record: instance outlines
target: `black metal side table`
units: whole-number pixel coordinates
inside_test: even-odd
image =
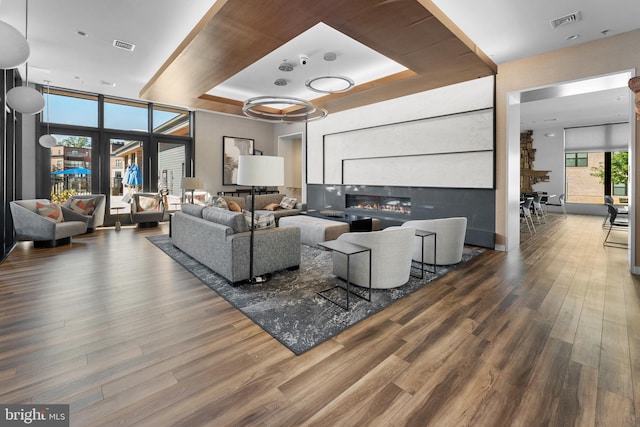
[[[433,242],[434,260],[433,269],[432,273],[437,274],[437,257],[436,259],[437,251],[437,233],[425,230],[421,230],[415,229],[415,236],[421,238],[421,257],[420,276],[415,275],[411,274],[415,277],[424,278],[425,267],[424,256],[424,239],[427,237],[433,236]]]
[[[342,240],[332,240],[330,241],[320,242],[318,245],[330,250],[343,254],[347,257],[347,268],[346,289],[338,285],[328,288],[318,292],[320,296],[348,311],[350,303],[350,295],[352,294],[367,301],[371,302],[371,248],[363,246]],[[369,255],[369,274],[368,299],[350,290],[350,256],[368,251]],[[336,288],[340,288],[346,291],[346,307],[324,295],[324,293]]]

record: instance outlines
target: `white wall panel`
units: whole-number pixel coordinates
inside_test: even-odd
[[[344,160],[344,182],[352,185],[414,186],[419,187],[468,188],[493,188],[493,151],[488,151],[457,153],[398,157],[375,158]]]
[[[351,159],[397,157],[402,161],[402,156],[418,156],[427,154],[467,152],[472,151],[493,150],[493,109],[468,112],[407,122],[340,133],[325,136],[324,145],[325,174],[324,179],[327,184],[355,184],[342,175],[342,160]],[[425,184],[425,181],[413,182],[409,179],[404,185],[439,186],[448,186],[448,181],[436,179]],[[441,157],[441,161],[452,162],[449,166],[455,169],[460,167],[453,156]],[[489,165],[489,175],[492,187],[493,163]],[[370,171],[372,180],[377,180],[377,174]],[[374,185],[373,181],[358,183]]]
[[[360,158],[369,150],[374,157],[385,155],[396,156],[442,152],[444,147],[450,144],[450,149],[444,152],[459,150],[463,151],[462,146],[467,143],[474,145],[473,151],[488,144],[493,151],[493,121],[494,81],[492,76],[478,79],[332,114],[325,119],[307,123],[307,183],[332,184],[342,182],[342,160],[352,158],[352,151],[357,151]],[[348,135],[347,140],[352,136],[357,139],[345,145],[338,135]],[[434,123],[426,125],[428,129],[421,129],[422,123],[429,123],[432,118]],[[480,122],[476,128],[470,124],[476,119]],[[490,174],[493,187],[493,168]],[[459,125],[467,119],[467,125]],[[483,114],[473,115],[480,110]],[[472,112],[470,117],[464,112]],[[416,125],[408,125],[415,120]],[[452,121],[445,120],[449,115]]]

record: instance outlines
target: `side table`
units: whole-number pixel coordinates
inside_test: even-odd
[[[123,206],[116,206],[110,208],[116,210],[116,214],[115,231],[120,231],[121,229],[121,223],[119,217],[119,210],[126,208]]]
[[[350,303],[350,293],[367,301],[371,302],[371,248],[370,248],[342,240],[332,240],[330,241],[320,242],[318,245],[335,252],[341,253],[347,257],[347,268],[346,289],[338,285],[328,288],[318,292],[320,296],[348,311]],[[364,252],[368,252],[369,256],[369,272],[368,299],[350,290],[350,256]],[[340,288],[346,291],[346,307],[324,295],[324,293],[336,288]]]
[[[436,259],[437,251],[437,233],[429,231],[415,229],[415,236],[421,238],[421,264],[420,268],[421,272],[419,278],[424,278],[425,267],[424,256],[424,239],[427,237],[433,236],[433,242],[434,260],[433,269],[432,273],[437,274],[437,257]],[[418,276],[413,275],[417,278]]]

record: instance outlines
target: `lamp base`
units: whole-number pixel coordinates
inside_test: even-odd
[[[271,278],[271,274],[266,274],[268,275],[258,276],[247,279],[246,283],[249,284],[259,284],[268,282]]]

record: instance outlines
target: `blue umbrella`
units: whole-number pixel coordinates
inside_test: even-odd
[[[51,174],[62,175],[82,174],[85,175],[91,174],[91,170],[81,167],[77,167],[79,168],[75,168],[57,171],[51,172]]]
[[[128,167],[123,180],[125,185],[134,186],[142,186],[142,177],[139,165],[135,164]]]

